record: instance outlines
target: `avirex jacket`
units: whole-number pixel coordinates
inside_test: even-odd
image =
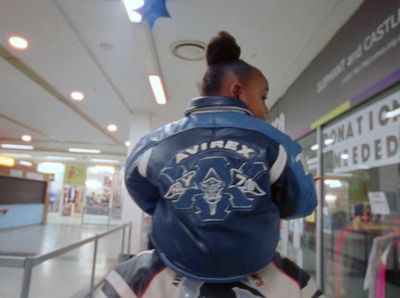
[[[301,146],[266,122],[256,119],[239,99],[227,97],[202,97],[192,100],[190,107],[181,120],[168,124],[143,138],[136,146],[127,161],[125,181],[128,191],[138,206],[154,218],[150,237],[164,263],[183,276],[208,282],[234,282],[244,278],[270,263],[274,256],[279,237],[279,218],[294,218],[308,215],[315,209],[317,202],[312,176],[305,169],[302,157]]]

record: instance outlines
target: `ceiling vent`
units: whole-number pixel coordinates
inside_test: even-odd
[[[202,60],[205,56],[205,43],[198,41],[178,41],[171,46],[173,55],[180,59],[191,61]]]

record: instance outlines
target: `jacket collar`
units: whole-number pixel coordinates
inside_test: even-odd
[[[205,96],[192,99],[188,109],[185,112],[185,116],[195,113],[216,112],[240,112],[252,116],[252,113],[248,109],[246,105],[240,100],[236,98],[231,97],[213,96]]]

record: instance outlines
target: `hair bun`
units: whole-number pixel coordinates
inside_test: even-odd
[[[208,44],[206,54],[207,63],[209,66],[224,63],[235,60],[239,59],[241,50],[236,41],[234,37],[225,31],[220,31],[218,35],[212,38]]]

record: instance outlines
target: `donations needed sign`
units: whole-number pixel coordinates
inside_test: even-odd
[[[325,145],[324,152],[333,151],[333,172],[345,172],[359,169],[363,169],[399,163],[400,159],[400,91],[396,92],[326,128],[322,131]]]

